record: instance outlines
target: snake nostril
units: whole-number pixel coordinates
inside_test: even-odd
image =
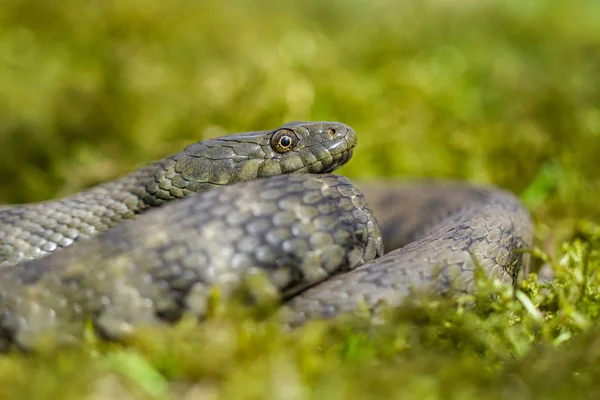
[[[335,128],[328,128],[327,130],[328,134],[332,137],[334,137],[336,133],[337,132]]]

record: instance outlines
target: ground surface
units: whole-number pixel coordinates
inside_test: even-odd
[[[495,184],[518,193],[537,219],[538,264],[552,265],[557,278],[546,289],[527,281],[518,292],[483,282],[479,296],[448,301],[436,300],[387,313],[374,324],[361,320],[315,323],[293,334],[281,333],[275,323],[260,322],[233,309],[216,310],[210,322],[199,325],[187,320],[171,330],[144,332],[126,346],[109,346],[93,341],[80,348],[31,356],[12,354],[0,358],[0,398],[90,398],[323,399],[418,398],[503,399],[600,397],[600,276],[600,231],[595,223],[600,215],[600,52],[600,4],[596,1],[453,1],[437,0],[410,2],[353,0],[282,2],[276,0],[208,2],[142,0],[84,1],[18,0],[2,2],[0,18],[0,202],[26,202],[60,196],[123,174],[137,165],[177,151],[190,142],[230,132],[273,127],[290,120],[339,120],[354,126],[361,139],[353,161],[339,172],[352,177],[445,177]]]

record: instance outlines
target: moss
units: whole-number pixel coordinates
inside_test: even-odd
[[[122,174],[141,163],[175,152],[191,141],[235,131],[273,127],[290,120],[315,119],[341,120],[356,128],[361,142],[352,162],[340,172],[350,176],[451,177],[499,185],[519,194],[535,216],[539,248],[534,251],[539,265],[552,266],[557,279],[543,286],[532,276],[516,290],[482,280],[478,295],[452,299],[430,298],[392,310],[381,309],[373,324],[363,317],[312,323],[294,333],[281,332],[276,323],[247,311],[222,309],[202,325],[186,319],[173,328],[144,331],[125,345],[100,343],[91,336],[82,346],[58,351],[50,348],[38,355],[11,354],[0,359],[0,398],[230,398],[241,399],[496,398],[501,399],[599,397],[600,393],[599,289],[600,229],[593,223],[600,214],[600,129],[598,56],[600,4],[592,0],[419,2],[345,1],[280,3],[275,0],[208,2],[171,2],[156,0],[80,1],[24,0],[4,3],[0,12],[0,187],[0,202],[26,202],[64,195]]]

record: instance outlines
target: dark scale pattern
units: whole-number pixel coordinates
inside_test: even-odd
[[[270,292],[275,298],[286,298],[337,273],[352,269],[382,254],[381,234],[370,210],[355,198],[360,195],[345,177],[327,175],[288,175],[242,183],[203,193],[152,211],[60,252],[21,265],[0,270],[0,325],[5,341],[29,349],[41,332],[56,335],[62,342],[81,335],[85,319],[90,318],[99,332],[112,339],[122,338],[137,326],[178,319],[185,309],[201,318],[204,314],[210,293],[217,287],[225,298],[254,281],[252,294],[258,297]],[[168,220],[178,220],[180,224],[164,224]],[[326,212],[316,212],[317,207]]]
[[[288,303],[288,320],[291,325],[297,325],[311,318],[323,318],[355,310],[362,304],[372,308],[383,302],[394,306],[402,302],[413,289],[431,289],[443,292],[451,291],[472,292],[475,267],[480,266],[487,275],[508,283],[516,283],[521,267],[528,262],[528,256],[519,250],[531,247],[533,239],[533,225],[529,214],[514,196],[498,189],[451,184],[422,184],[398,186],[388,182],[380,185],[372,184],[363,185],[365,192],[381,225],[385,243],[390,242],[399,247],[380,258],[370,262],[350,272],[336,276],[302,293]]]
[[[13,265],[26,260],[37,258],[69,246],[80,239],[92,236],[135,216],[149,208],[162,205],[170,201],[232,183],[290,173],[316,173],[331,172],[349,160],[356,142],[356,135],[352,129],[344,124],[332,122],[298,123],[283,125],[298,137],[297,146],[283,155],[274,151],[270,143],[271,136],[279,129],[235,134],[220,138],[207,140],[190,145],[180,153],[148,165],[120,179],[59,200],[0,209],[0,266]]]

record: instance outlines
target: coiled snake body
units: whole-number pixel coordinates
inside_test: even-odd
[[[288,323],[292,325],[353,310],[361,303],[371,307],[383,300],[395,306],[414,288],[432,284],[435,289],[471,291],[475,267],[481,265],[489,276],[513,283],[526,260],[521,249],[531,246],[533,231],[530,216],[513,195],[496,189],[455,184],[392,185],[388,182],[362,185],[370,206],[356,187],[344,177],[328,174],[349,160],[357,141],[355,132],[345,124],[329,122],[290,123],[274,130],[236,134],[193,144],[180,153],[148,165],[123,178],[56,201],[0,208],[0,326],[2,345],[32,348],[42,334],[51,333],[62,342],[82,336],[87,320],[105,337],[120,340],[139,326],[178,320],[184,312],[204,317],[212,292],[228,296],[244,291],[251,299],[271,298],[286,301]],[[383,240],[392,251],[383,255]]]

